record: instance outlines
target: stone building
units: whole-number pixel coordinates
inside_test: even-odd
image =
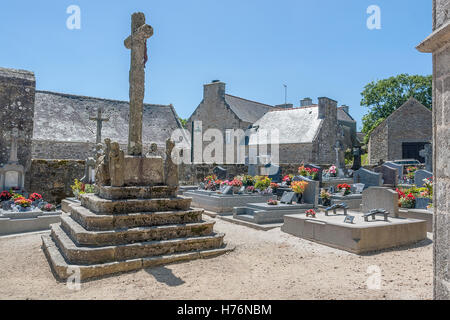
[[[420,150],[424,149],[425,144],[431,143],[432,139],[432,114],[431,110],[427,108],[414,98],[410,98],[408,101],[395,111],[384,121],[374,129],[370,136],[368,147],[369,157],[371,165],[375,165],[381,161],[390,161],[404,159],[416,159],[423,163],[425,160],[420,155]]]
[[[420,52],[433,53],[433,139],[434,197],[433,201],[434,205],[433,241],[434,245],[434,298],[441,300],[450,300],[450,218],[450,197],[449,193],[450,187],[450,102],[448,98],[450,94],[450,1],[446,0],[433,0],[433,33],[417,47]]]
[[[222,163],[226,162],[225,148],[227,143],[230,139],[230,132],[237,129],[246,130],[254,123],[270,110],[272,110],[273,106],[252,101],[227,94],[225,89],[226,84],[216,80],[209,84],[204,84],[204,92],[203,99],[199,105],[187,121],[188,125],[188,129],[192,135],[193,131],[201,130],[204,134],[209,129],[218,129],[222,134],[224,144],[223,159]],[[197,122],[198,127],[201,120],[201,127],[193,129],[193,123]],[[203,141],[203,148],[210,143]],[[193,153],[197,146],[192,145]]]
[[[249,141],[249,146],[255,146],[270,145],[272,137],[270,135],[277,130],[279,141],[279,163],[285,164],[294,163],[336,164],[337,155],[342,166],[344,162],[344,150],[361,145],[356,134],[356,122],[349,114],[348,106],[337,107],[337,102],[328,98],[319,98],[319,104],[312,104],[311,99],[307,104],[303,99],[299,108],[280,108],[270,111],[253,124]],[[268,158],[274,157],[272,150],[268,150]],[[335,148],[339,148],[338,155]]]
[[[128,102],[58,93],[37,91],[35,99],[35,108],[32,150],[33,158],[46,159],[84,159],[95,154],[95,147],[97,123],[88,119],[97,115],[98,108],[102,109],[104,117],[110,120],[102,123],[102,141],[106,138],[119,142],[122,148],[127,148],[129,106]],[[164,105],[144,104],[143,121],[143,131],[144,153],[149,151],[151,144],[155,143],[158,147],[157,154],[163,154],[165,149],[165,142],[171,135],[174,129],[183,128],[172,105]]]

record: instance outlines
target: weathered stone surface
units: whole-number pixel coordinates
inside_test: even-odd
[[[420,188],[421,187],[423,187],[425,182],[422,180],[427,179],[433,177],[433,173],[426,170],[417,170],[415,174],[414,181],[415,185]]]
[[[398,186],[398,172],[396,169],[383,165],[384,166],[376,167],[374,168],[374,172],[383,174],[382,175],[383,183],[386,185]]]
[[[118,187],[102,186],[98,186],[96,194],[100,197],[105,199],[114,200],[123,199],[121,200],[129,199],[164,198],[169,198],[176,197],[178,191],[176,186],[172,187],[164,186],[153,186],[147,187],[143,186],[129,187]]]
[[[175,143],[171,140],[170,139],[166,141],[166,151],[165,172],[165,183],[166,185],[171,187],[178,186],[179,182],[178,169],[178,165],[173,161],[173,157],[172,153],[175,146]]]
[[[398,193],[392,189],[381,187],[372,187],[363,191],[362,198],[362,209],[363,213],[367,213],[373,209],[385,209],[390,213],[390,217],[399,217],[398,197]]]
[[[109,156],[109,173],[111,181],[111,187],[120,187],[124,186],[125,180],[125,163],[124,152],[120,148],[119,144],[116,142],[111,143],[111,150]]]
[[[125,186],[143,186],[164,185],[164,170],[163,159],[160,157],[141,157],[125,156],[125,163],[124,180]]]
[[[96,213],[111,214],[131,213],[142,212],[150,212],[170,210],[188,210],[192,199],[182,196],[178,196],[175,198],[143,199],[110,200],[100,198],[93,194],[85,194],[81,196],[81,201],[82,205]]]
[[[27,175],[31,179],[27,179],[26,190],[30,193],[36,192],[42,195],[46,201],[56,204],[60,203],[65,198],[74,196],[71,187],[75,179],[79,179],[83,176],[84,170],[84,161],[80,160],[53,160],[33,159],[30,169]]]
[[[378,173],[362,168],[355,172],[354,171],[353,177],[354,183],[360,183],[365,184],[365,188],[382,186],[382,173]]]

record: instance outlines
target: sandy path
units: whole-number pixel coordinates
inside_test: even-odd
[[[430,239],[413,246],[366,256],[359,256],[300,239],[281,232],[279,228],[266,232],[258,231],[215,219],[216,223],[216,231],[226,233],[226,241],[236,246],[236,250],[226,255],[206,260],[199,260],[140,271],[83,283],[79,291],[69,290],[66,285],[55,281],[41,248],[40,234],[32,234],[12,237],[0,238],[0,299],[432,299],[432,243]],[[366,284],[368,276],[367,268],[373,264],[381,268],[382,281],[380,290],[368,290]]]

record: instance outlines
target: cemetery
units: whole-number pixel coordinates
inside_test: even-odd
[[[392,115],[378,121],[363,141],[348,107],[326,97],[320,97],[315,105],[311,98],[302,99],[298,108],[289,103],[273,106],[226,94],[224,83],[216,79],[204,86],[203,99],[188,119],[179,118],[173,105],[144,104],[150,67],[148,54],[154,32],[141,11],[131,15],[131,32],[120,44],[129,55],[128,102],[39,91],[32,72],[0,68],[0,101],[2,126],[0,130],[0,254],[5,257],[0,265],[5,272],[4,287],[12,286],[10,297],[27,296],[25,281],[30,283],[30,297],[68,296],[65,286],[75,276],[84,289],[72,295],[78,298],[141,298],[156,299],[287,298],[290,291],[307,289],[320,299],[355,298],[377,299],[414,297],[429,299],[431,295],[433,263],[430,259],[432,248],[436,265],[447,267],[445,237],[449,228],[443,216],[448,208],[446,182],[447,157],[443,155],[446,146],[430,134],[431,111],[413,97],[407,97]],[[367,268],[374,265],[382,268],[385,288],[372,292],[364,287]],[[419,132],[416,137],[397,134],[404,117],[416,119]],[[446,297],[445,275],[435,274],[435,297]],[[20,121],[11,116],[22,103],[37,116]],[[279,130],[278,142],[268,148],[265,133]],[[236,143],[240,150],[232,149],[233,161],[219,159]],[[53,102],[62,122],[46,117],[52,112]],[[213,139],[201,130],[223,133],[223,137]],[[438,44],[426,42],[423,50],[436,51]],[[237,129],[245,131],[245,137],[232,136]],[[205,149],[210,152],[214,161],[208,161]],[[66,108],[72,112],[69,116],[60,111]],[[294,297],[309,298],[295,292]]]

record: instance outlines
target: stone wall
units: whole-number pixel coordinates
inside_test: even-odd
[[[27,172],[31,164],[31,140],[33,133],[33,126],[35,91],[35,78],[34,73],[28,71],[0,68],[0,165],[8,163],[11,143],[8,141],[9,135],[15,127],[19,129],[19,134],[22,140],[18,142],[18,154],[19,163],[24,166]]]
[[[70,187],[73,183],[75,179],[81,179],[84,175],[84,167],[85,161],[79,160],[55,160],[33,159],[28,173],[29,179],[28,184],[26,184],[26,190],[30,193],[36,192],[42,194],[46,201],[57,204],[67,197],[74,196]]]
[[[450,0],[433,0],[433,33],[417,47],[420,52],[433,53],[433,139],[434,183],[434,219],[433,223],[434,237],[434,299],[450,300],[450,221],[449,217],[450,209],[450,165],[449,161],[450,155],[450,105],[448,97],[450,96],[450,14]]]
[[[285,144],[279,145],[279,159],[284,163],[292,164],[305,163],[310,163],[314,162],[317,158],[317,154],[314,148],[314,144]]]
[[[426,143],[432,141],[432,112],[424,106],[414,99],[410,99],[392,114],[371,133],[369,144],[369,154],[370,164],[375,165],[381,160],[388,161],[403,159],[403,143],[421,142]]]

